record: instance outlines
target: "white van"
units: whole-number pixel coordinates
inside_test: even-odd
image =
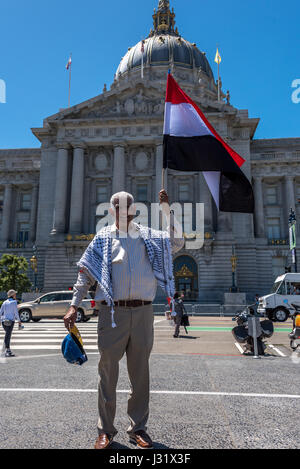
[[[300,305],[300,273],[287,273],[276,278],[270,294],[259,298],[259,303],[257,312],[262,314],[275,321],[283,322],[289,317],[290,311],[294,311],[288,306],[292,303]],[[288,299],[288,305],[283,301]]]

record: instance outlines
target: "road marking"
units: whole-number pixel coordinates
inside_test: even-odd
[[[300,399],[300,395],[286,394],[277,394],[255,393],[226,392],[193,391],[185,391],[163,390],[153,390],[149,393],[154,394],[181,395],[188,396],[186,395],[207,396],[235,396],[242,397],[265,398],[273,398],[296,399]],[[96,389],[84,389],[50,388],[44,388],[46,389],[38,388],[0,388],[0,392],[27,392],[58,393],[96,393],[99,391]],[[131,390],[117,390],[117,393],[123,393],[130,394]]]
[[[46,338],[48,339],[40,338],[33,338],[35,339],[29,338],[12,338],[11,343],[12,347],[14,347],[14,344],[23,343],[55,343],[59,342],[60,343],[62,342],[62,338],[58,338],[60,337],[56,338]],[[88,338],[87,340],[85,337],[84,342],[85,343],[89,343],[87,342],[94,343],[95,343],[95,339]]]
[[[240,343],[235,342],[235,346],[237,347],[241,354],[244,354],[244,350],[242,348],[239,344]]]
[[[280,356],[285,357],[287,356],[277,348],[271,344],[268,344],[268,346],[277,352]]]
[[[61,350],[61,345],[46,345],[42,344],[36,345],[25,345],[27,344],[19,345],[14,345],[14,343],[12,343],[11,348],[14,350]],[[98,346],[96,345],[84,345],[84,349],[87,350],[98,350]]]

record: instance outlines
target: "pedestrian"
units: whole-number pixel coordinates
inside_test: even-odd
[[[149,381],[149,359],[153,344],[153,302],[156,292],[157,284],[163,288],[168,296],[174,297],[174,279],[172,271],[172,255],[183,247],[184,239],[178,236],[178,230],[173,226],[167,228],[167,232],[156,230],[137,224],[133,220],[136,211],[133,196],[125,191],[112,195],[109,212],[115,219],[114,223],[101,229],[88,247],[78,263],[79,272],[70,309],[64,319],[67,330],[75,323],[77,307],[95,279],[98,283],[94,299],[99,305],[98,334],[98,347],[100,353],[98,391],[98,437],[95,444],[95,450],[108,448],[117,432],[114,423],[116,408],[116,389],[119,373],[119,362],[126,352],[127,366],[131,389],[127,410],[130,422],[128,430],[129,441],[140,448],[146,449],[154,447],[152,441],[146,430],[149,413],[150,386]],[[165,208],[169,209],[169,200],[166,191],[162,190],[159,194],[160,203]]]
[[[0,310],[0,319],[2,323],[2,326],[5,332],[4,347],[5,345],[5,357],[13,357],[15,356],[10,349],[10,343],[11,337],[16,319],[21,327],[21,323],[20,318],[18,313],[17,302],[16,298],[17,292],[14,290],[9,290],[7,293],[8,299],[5,301],[3,303]]]
[[[175,331],[173,337],[178,338],[180,330],[180,326],[182,321],[183,314],[187,314],[182,300],[180,296],[179,298],[179,293],[175,292],[174,297],[172,304],[172,309],[176,314],[174,321],[175,319],[175,326],[176,324]]]

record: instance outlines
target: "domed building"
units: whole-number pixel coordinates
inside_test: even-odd
[[[237,288],[251,301],[256,293],[265,294],[270,288],[275,277],[291,262],[288,245],[287,217],[291,206],[300,217],[300,138],[259,140],[254,138],[259,119],[249,117],[247,110],[235,108],[230,102],[230,93],[221,91],[218,98],[218,87],[205,52],[181,36],[175,22],[175,14],[168,1],[160,0],[152,18],[153,24],[148,36],[126,51],[117,68],[110,89],[105,85],[102,94],[45,118],[42,127],[31,129],[41,144],[40,149],[0,150],[0,210],[1,214],[0,253],[13,253],[31,258],[34,253],[38,261],[36,280],[37,286],[43,292],[65,289],[72,286],[77,276],[77,261],[92,238],[104,215],[99,209],[99,204],[107,203],[114,192],[125,190],[132,193],[136,201],[148,205],[158,202],[158,193],[162,184],[164,104],[167,74],[169,69],[179,84],[199,106],[215,129],[246,161],[242,168],[253,184],[255,197],[255,215],[218,212],[202,174],[168,171],[165,185],[171,201],[181,204],[204,202],[205,234],[202,249],[194,249],[187,245],[193,238],[194,223],[191,217],[189,227],[185,226],[186,246],[174,257],[174,270],[177,290],[185,292],[186,300],[207,303],[223,303],[225,294],[233,287],[233,269]],[[156,302],[165,302],[162,292],[158,291]],[[34,282],[34,272],[29,272]]]

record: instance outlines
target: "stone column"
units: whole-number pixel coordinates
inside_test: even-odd
[[[38,184],[34,184],[32,190],[32,201],[31,205],[30,222],[30,233],[29,238],[31,242],[34,242],[36,238],[36,230],[37,214],[38,194]]]
[[[118,144],[114,146],[114,153],[113,176],[113,194],[114,194],[121,191],[125,191],[125,149],[123,145],[119,144]]]
[[[72,178],[71,198],[70,205],[70,225],[69,229],[70,233],[80,234],[82,231],[83,205],[84,189],[84,145],[74,147],[73,159]]]
[[[67,185],[68,167],[68,162],[69,158],[68,151],[69,146],[59,147],[57,154],[56,177],[56,183],[55,194],[53,229],[51,234],[63,233],[65,232],[66,214],[67,195],[67,191],[68,183]]]
[[[295,212],[295,200],[294,181],[294,176],[288,175],[289,176],[285,176],[286,197],[287,208],[289,214],[291,207]]]
[[[205,231],[212,231],[213,229],[212,207],[212,197],[202,172],[199,172],[198,176],[198,180],[200,192],[200,202],[205,204],[204,205],[204,217]]]
[[[2,217],[1,241],[4,245],[9,239],[10,233],[11,219],[12,209],[11,211],[12,197],[12,184],[6,184],[5,186],[4,197],[4,201]]]
[[[255,224],[255,236],[258,237],[265,237],[264,214],[263,192],[262,185],[262,177],[258,176],[253,177],[254,187],[254,192],[255,210],[254,214]]]

